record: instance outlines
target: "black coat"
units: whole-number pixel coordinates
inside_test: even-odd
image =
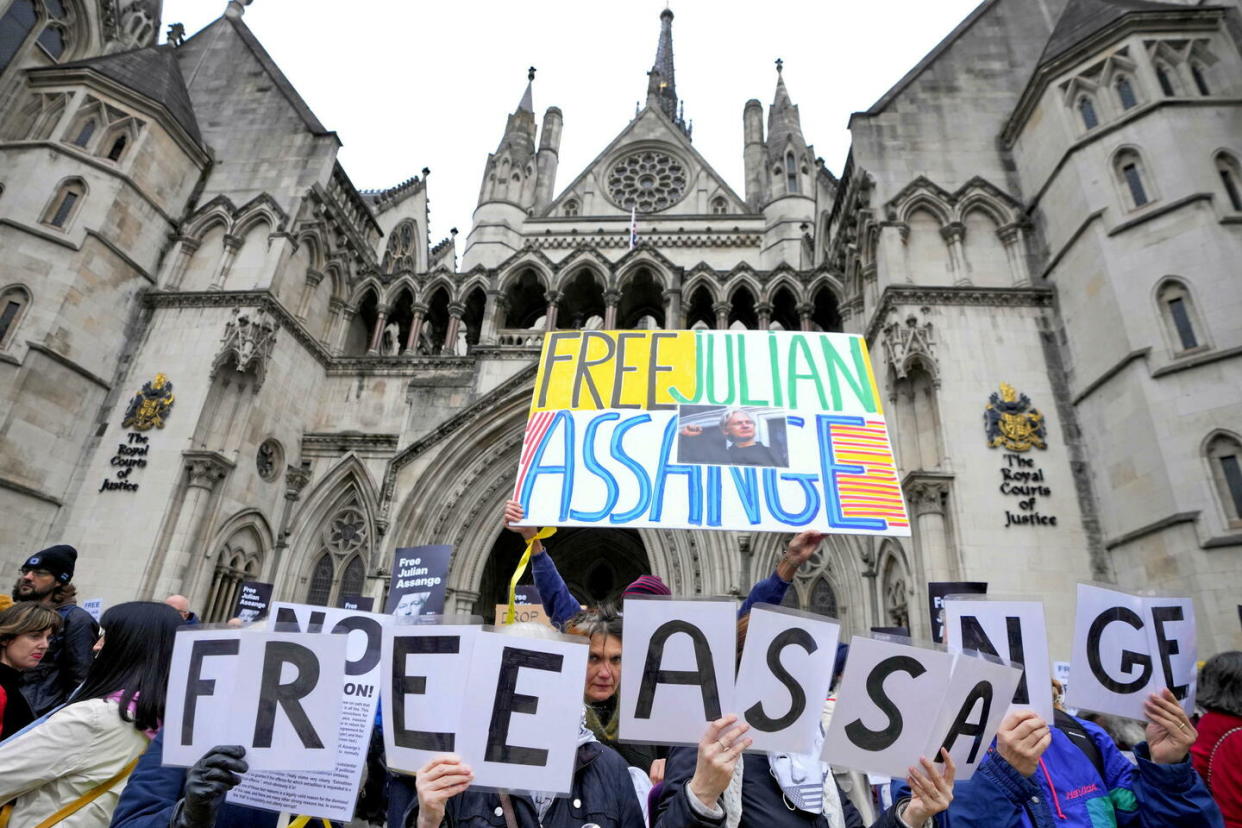
[[[85,679],[93,660],[93,648],[99,636],[99,625],[89,613],[73,604],[56,608],[63,621],[61,629],[52,638],[40,665],[22,673],[22,692],[36,716],[42,715],[66,701],[69,696]]]
[[[645,828],[642,811],[625,762],[615,751],[597,742],[589,742],[579,747],[570,797],[557,797],[541,822],[529,797],[513,794],[511,800],[517,824],[522,828],[578,828],[592,823],[602,828]],[[452,828],[505,828],[506,823],[498,794],[469,790],[449,800],[442,825]],[[417,798],[403,821],[389,821],[391,827],[416,825]]]
[[[4,699],[3,708],[3,715],[0,719],[0,740],[10,737],[33,721],[35,717],[20,689],[21,683],[21,672],[7,665],[0,663],[0,693]]]
[[[790,809],[785,802],[783,793],[770,773],[770,763],[766,754],[750,753],[743,755],[742,812],[739,828],[827,828],[828,822],[824,816]],[[666,767],[665,783],[653,811],[653,823],[658,828],[713,828],[724,824],[724,818],[716,821],[698,816],[687,800],[686,786],[695,772],[697,748],[675,747],[670,752]],[[862,817],[838,785],[838,793],[842,803],[846,828],[864,828]],[[873,824],[872,828],[900,828],[901,823],[891,807]]]

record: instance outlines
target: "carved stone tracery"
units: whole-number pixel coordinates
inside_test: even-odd
[[[883,329],[883,338],[882,342],[886,360],[896,379],[905,379],[912,364],[919,358],[935,374],[939,373],[933,369],[938,365],[935,354],[935,333],[933,324],[928,317],[931,310],[927,306],[920,308],[918,315],[911,311],[902,322],[895,307],[890,310],[889,321]]]
[[[216,374],[221,368],[228,367],[240,373],[251,373],[254,377],[254,387],[257,391],[263,383],[268,362],[275,344],[276,333],[281,324],[264,308],[239,308],[234,308],[233,317],[226,325],[219,352],[213,362],[212,375]]]

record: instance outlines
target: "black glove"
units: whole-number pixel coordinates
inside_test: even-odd
[[[212,828],[215,823],[216,813],[228,791],[241,782],[240,775],[248,771],[248,764],[244,760],[245,748],[237,745],[215,746],[207,753],[188,771],[182,800],[170,824],[170,828]]]

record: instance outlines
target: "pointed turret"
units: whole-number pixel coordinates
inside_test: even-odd
[[[783,61],[778,58],[775,62],[778,76],[773,102],[769,110],[766,143],[767,168],[774,172],[768,183],[768,199],[773,200],[787,195],[810,194],[812,187],[813,152],[803,137],[798,107],[792,101],[783,79]]]
[[[813,223],[817,196],[815,178],[814,151],[803,138],[798,107],[792,101],[783,77],[783,60],[776,59],[777,81],[772,104],[769,109],[766,138],[758,145],[754,139],[760,134],[761,107],[756,102],[748,103],[744,118],[746,126],[747,173],[757,167],[761,193],[760,206],[768,223],[765,233],[764,266],[773,267],[782,263],[800,267],[804,260],[802,250],[806,226]],[[756,154],[763,160],[758,165],[752,159]]]
[[[533,82],[536,70],[532,66],[528,71],[528,83],[516,110],[508,117],[504,133],[494,153],[489,156],[480,193],[480,204],[489,201],[508,201],[529,209],[534,204],[536,176],[535,162],[536,142],[536,125],[533,107]]]
[[[690,131],[684,120],[684,108],[679,110],[678,98],[676,93],[672,35],[673,12],[667,7],[660,14],[661,26],[655,61],[648,75],[647,106],[661,111],[688,136]]]

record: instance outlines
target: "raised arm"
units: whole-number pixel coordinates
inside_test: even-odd
[[[564,623],[580,611],[581,607],[567,587],[550,556],[546,554],[541,541],[537,539],[533,541],[531,565],[533,576],[545,611],[556,628],[561,629]],[[505,504],[503,521],[506,528],[520,535],[528,543],[539,531],[537,527],[511,525],[524,518],[524,512],[519,502],[511,500]]]

